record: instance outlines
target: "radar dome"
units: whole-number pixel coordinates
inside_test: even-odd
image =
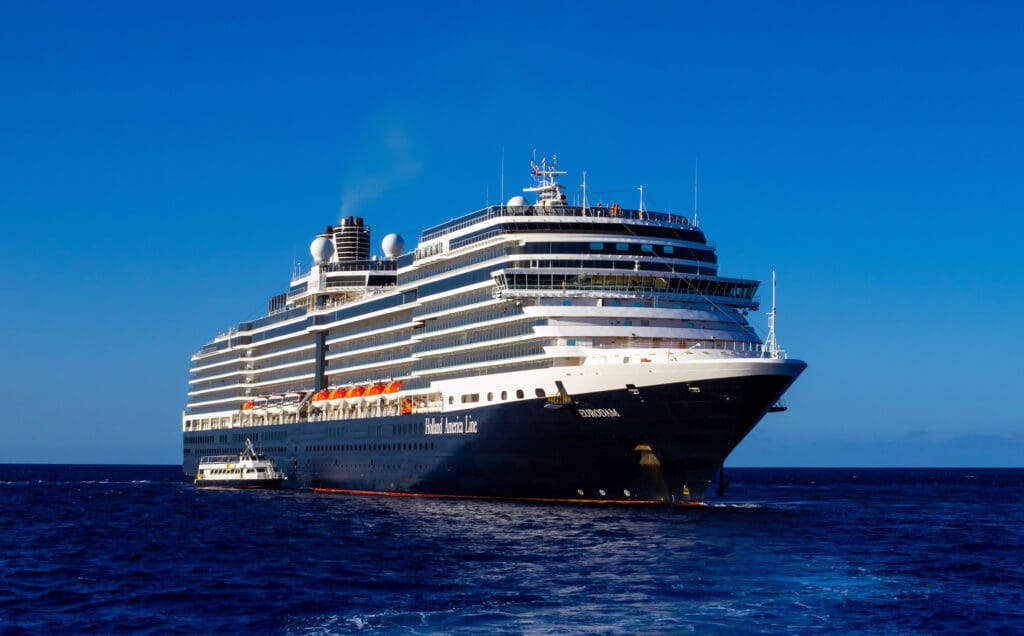
[[[518,195],[510,198],[507,203],[505,207],[512,208],[515,212],[526,208],[530,205],[524,196]]]
[[[382,238],[382,250],[387,258],[394,259],[401,255],[404,249],[404,241],[401,236],[395,233],[391,233]]]
[[[327,235],[320,235],[315,238],[310,245],[310,252],[315,262],[319,264],[330,259],[334,252],[334,247],[333,243]]]

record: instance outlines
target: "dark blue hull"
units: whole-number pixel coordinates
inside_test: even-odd
[[[229,452],[238,448],[237,438],[251,437],[256,447],[290,476],[287,485],[353,492],[558,500],[641,502],[698,502],[724,460],[792,383],[796,375],[764,375],[700,381],[698,392],[681,383],[588,394],[563,405],[546,400],[497,404],[445,414],[422,414],[354,420],[332,420],[185,433],[184,472],[194,476],[200,455]]]

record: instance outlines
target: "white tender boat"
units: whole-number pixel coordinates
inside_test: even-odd
[[[194,484],[200,487],[234,488],[238,489],[273,488],[280,486],[287,478],[284,473],[278,470],[273,461],[256,452],[250,440],[246,438],[246,449],[237,455],[205,456],[201,458]]]

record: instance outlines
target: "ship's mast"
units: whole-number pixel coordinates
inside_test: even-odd
[[[776,272],[773,268],[772,273],[772,303],[770,312],[768,312],[768,331],[762,356],[777,359],[784,355],[784,350],[778,347],[775,324],[776,324]]]
[[[693,218],[693,224],[695,227],[699,227],[698,220],[698,197],[697,162],[695,159],[694,180],[694,195]]]
[[[565,175],[566,172],[558,169],[559,165],[556,157],[554,157],[550,167],[544,157],[538,165],[535,159],[531,162],[532,172],[535,182],[534,186],[522,189],[526,192],[538,193],[538,197],[535,206],[540,208],[549,207],[561,207],[566,205],[562,186],[556,180],[557,176]]]
[[[589,209],[587,195],[587,190],[586,171],[583,171],[582,196],[582,212],[584,216],[589,215]]]

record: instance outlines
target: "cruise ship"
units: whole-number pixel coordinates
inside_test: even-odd
[[[778,409],[782,395],[806,366],[777,347],[774,331],[774,286],[768,333],[763,340],[748,321],[749,312],[759,310],[758,281],[719,275],[716,249],[693,218],[644,209],[642,194],[637,209],[588,202],[585,184],[580,202],[568,203],[557,160],[532,162],[532,184],[520,195],[423,230],[416,247],[407,251],[398,234],[384,236],[381,255],[371,256],[371,229],[360,217],[345,217],[311,241],[312,267],[293,276],[288,290],[270,298],[265,316],[235,324],[191,355],[188,403],[182,415],[184,474],[194,479],[201,456],[238,452],[248,439],[289,476],[287,485],[347,493],[621,503],[700,503],[727,456],[767,413]]]

